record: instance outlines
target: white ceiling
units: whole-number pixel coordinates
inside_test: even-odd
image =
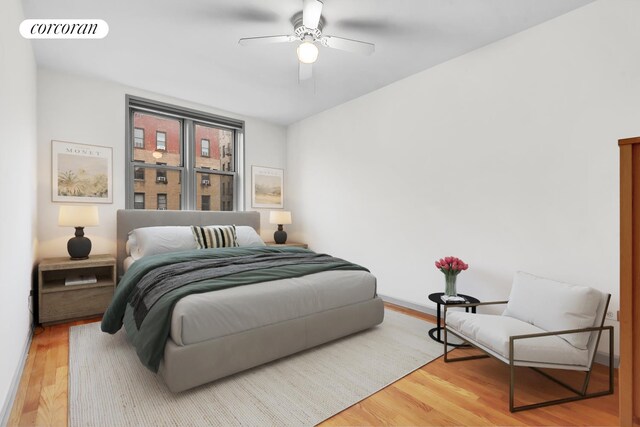
[[[296,44],[267,45],[256,48],[238,46],[239,37],[292,34],[291,17],[303,8],[301,0],[23,0],[26,18],[87,18],[104,19],[110,26],[109,36],[101,40],[34,40],[35,56],[40,66],[100,77],[143,89],[282,124],[288,124],[370,92],[398,80],[555,17],[588,3],[593,0],[324,0],[323,17],[327,20],[323,33],[375,43],[377,51],[370,57],[320,47],[320,55],[314,66],[314,80],[297,84]]]

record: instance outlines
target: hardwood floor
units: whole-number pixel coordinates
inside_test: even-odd
[[[351,425],[591,425],[618,425],[618,383],[616,370],[616,394],[608,396],[512,414],[508,410],[509,371],[506,365],[493,359],[485,359],[446,364],[439,358],[322,423],[323,426]],[[9,426],[67,426],[68,348],[69,326],[100,320],[90,319],[47,327],[40,333],[34,336],[19,388],[9,421]],[[536,373],[524,368],[517,372],[519,386],[515,392],[519,404],[566,395],[565,390]],[[607,388],[607,367],[597,365],[592,376],[590,390],[598,390]],[[388,304],[388,308],[400,311],[435,323],[434,317]],[[565,379],[580,378],[574,373],[569,373]],[[454,350],[461,354],[472,350]]]
[[[34,335],[19,387],[8,424],[10,426],[67,426],[68,387],[69,327],[97,321],[101,318],[94,318],[79,321],[49,326]]]

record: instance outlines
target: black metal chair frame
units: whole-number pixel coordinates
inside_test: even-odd
[[[509,348],[510,384],[509,399],[509,412],[515,412],[543,407],[607,395],[614,393],[614,338],[612,326],[604,326],[604,315],[600,327],[593,327],[569,330],[553,331],[530,334],[510,336]],[[595,347],[597,349],[601,335],[606,330],[609,335],[609,389],[597,392],[587,393],[595,356],[593,357],[585,374],[584,382],[579,390],[558,379],[536,367],[528,367],[575,394],[574,396],[525,405],[515,406],[515,386],[516,378],[515,373],[514,348],[516,340],[548,336],[553,336],[577,333],[598,331]],[[504,362],[470,342],[464,337],[452,331],[448,331],[446,322],[447,308],[445,304],[444,315],[444,359],[445,363],[493,357],[499,361]],[[449,332],[474,347],[486,353],[484,354],[452,358],[448,357],[447,336]],[[451,307],[474,307],[488,305],[505,304],[509,301],[497,301],[493,302],[462,304],[457,304]],[[606,313],[610,299],[609,294],[604,312]]]

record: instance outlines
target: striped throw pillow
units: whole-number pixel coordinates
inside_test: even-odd
[[[238,247],[235,224],[228,226],[190,226],[199,249],[212,248],[234,247]]]

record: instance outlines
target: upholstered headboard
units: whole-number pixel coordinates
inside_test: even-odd
[[[118,278],[124,273],[123,262],[127,255],[125,247],[129,232],[137,228],[154,226],[227,225],[252,226],[260,235],[260,214],[256,212],[201,211],[141,210],[117,210],[117,264]]]

